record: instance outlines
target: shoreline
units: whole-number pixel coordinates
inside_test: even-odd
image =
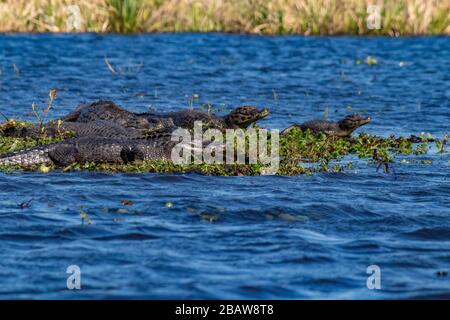
[[[398,38],[402,39],[409,38],[434,38],[438,37],[445,38],[450,37],[450,34],[443,33],[429,34],[406,34],[394,36],[386,34],[344,34],[310,34],[310,35],[290,33],[280,34],[266,34],[260,33],[238,32],[208,31],[154,31],[132,32],[125,33],[115,32],[101,32],[89,31],[71,32],[63,31],[59,32],[39,31],[0,31],[0,36],[28,35],[32,36],[47,35],[77,35],[116,36],[123,36],[127,37],[157,35],[214,35],[233,36],[256,37],[268,37],[266,38],[287,37],[314,38],[366,38],[370,39],[385,38]]]
[[[47,1],[43,0],[4,0],[0,5],[0,33],[23,32],[69,32],[73,31],[107,33],[113,32],[122,33],[149,32],[214,32],[243,34],[286,35],[383,35],[390,36],[450,35],[450,5],[443,1],[415,0],[385,0],[381,2],[362,0],[231,0],[224,1],[192,0],[165,1],[153,0],[80,0],[75,3],[71,3],[64,0]]]

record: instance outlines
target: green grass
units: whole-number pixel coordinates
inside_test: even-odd
[[[110,9],[109,19],[109,23],[112,32],[123,33],[127,33],[131,32],[140,31],[139,29],[142,17],[143,0],[107,0],[107,4]]]

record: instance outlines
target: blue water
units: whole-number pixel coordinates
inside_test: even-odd
[[[197,175],[113,174],[86,172],[17,173],[0,175],[0,298],[259,298],[342,298],[346,299],[413,298],[450,298],[450,276],[437,276],[436,271],[450,271],[450,156],[430,147],[429,154],[414,159],[433,161],[401,163],[398,156],[390,174],[378,173],[372,163],[360,162],[344,173],[288,177],[213,177]],[[44,107],[49,88],[57,88],[58,96],[49,118],[64,115],[80,103],[105,98],[136,111],[155,109],[161,111],[188,108],[191,95],[199,95],[190,102],[196,109],[209,102],[220,112],[245,103],[269,107],[272,114],[260,124],[274,129],[313,118],[335,119],[352,112],[370,115],[374,121],[363,129],[377,135],[431,133],[439,138],[450,129],[450,41],[448,37],[386,38],[269,37],[211,34],[114,36],[86,35],[0,35],[0,110],[7,116],[32,120],[31,105],[33,101]],[[369,290],[366,285],[368,265],[378,265],[381,270],[381,290]],[[66,268],[75,264],[81,268],[81,290],[68,290]],[[363,60],[370,55],[378,60],[378,65],[355,64],[356,59]],[[82,224],[79,211],[88,212],[93,224]],[[103,62],[106,55],[117,74],[112,74]],[[134,205],[124,206],[121,200],[131,200]],[[28,206],[18,206],[32,199]]]

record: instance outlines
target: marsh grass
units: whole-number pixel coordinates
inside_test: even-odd
[[[67,7],[76,3],[80,9],[81,16],[79,29],[74,31],[103,32],[158,32],[162,31],[179,32],[227,32],[277,34],[318,34],[323,35],[356,34],[393,35],[450,34],[450,2],[442,0],[81,0],[74,2],[70,0],[2,0],[0,4],[0,32],[59,32],[70,31],[67,26],[68,12]],[[366,20],[368,16],[367,7],[371,4],[378,4],[381,10],[381,30],[367,30]]]
[[[140,31],[141,24],[143,17],[143,0],[107,0],[106,4],[109,9],[108,22],[110,27],[110,31],[120,33],[126,33],[131,32]]]

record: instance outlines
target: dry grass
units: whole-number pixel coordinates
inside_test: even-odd
[[[112,32],[133,32],[184,31],[205,32],[209,31],[278,34],[384,34],[395,35],[450,34],[450,0],[444,0],[77,0],[0,0],[0,32],[63,32],[67,31]],[[382,25],[381,30],[368,30],[366,24],[368,4],[376,4],[381,7]],[[67,7],[74,4],[78,5],[81,19],[75,29],[67,21],[72,12]]]

